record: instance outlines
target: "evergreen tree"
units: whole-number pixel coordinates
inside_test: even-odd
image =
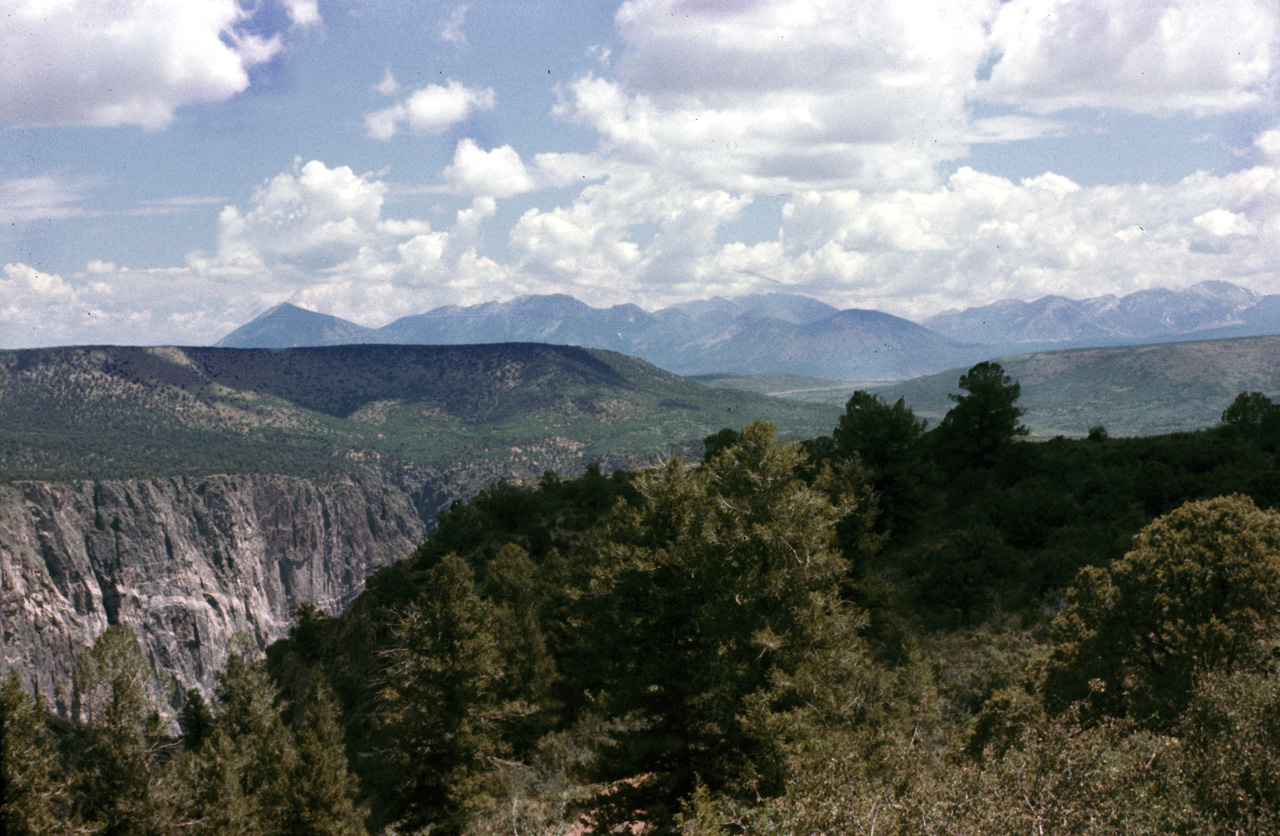
[[[348,761],[335,706],[331,696],[321,687],[314,691],[304,709],[302,722],[296,733],[297,759],[285,788],[280,830],[282,836],[363,836],[366,832],[363,822],[363,811],[357,807],[354,800],[358,789],[356,777],[348,771]]]
[[[997,531],[989,526],[977,526],[955,532],[925,554],[925,572],[918,581],[920,598],[926,604],[957,608],[961,613],[961,625],[970,626],[973,611],[983,604],[997,602],[1002,591],[1018,578],[1020,566],[1017,552],[1005,544]]]
[[[927,485],[930,476],[923,453],[922,440],[927,422],[919,420],[901,398],[891,406],[875,395],[859,389],[851,396],[832,436],[836,455],[845,458],[856,456],[869,469],[872,483],[878,495],[879,525],[883,530],[899,531],[913,523],[928,504]]]
[[[1259,510],[1247,497],[1237,495],[1188,503],[1149,524],[1135,539],[1131,551],[1107,568],[1085,567],[1070,588],[1068,605],[1052,624],[1057,645],[1047,671],[1045,694],[1051,709],[1060,710],[1074,701],[1086,700],[1090,714],[1124,717],[1166,729],[1188,703],[1197,677],[1211,673],[1230,673],[1260,654],[1259,641],[1275,634],[1280,622],[1280,512]]]
[[[832,547],[836,523],[849,508],[834,507],[820,491],[805,485],[794,473],[801,461],[797,445],[776,443],[772,424],[756,423],[743,429],[739,443],[724,450],[696,473],[676,459],[637,480],[643,500],[637,508],[622,507],[596,546],[605,556],[593,589],[590,629],[598,637],[608,713],[628,722],[604,757],[604,778],[622,781],[607,799],[615,822],[640,814],[661,828],[670,825],[682,799],[701,783],[713,792],[748,798],[781,792],[785,776],[783,715],[805,702],[822,702],[811,692],[813,667],[829,662],[825,683],[844,682],[841,669],[862,663],[860,643],[852,631],[860,622],[840,606],[837,591],[848,564]]]
[[[75,704],[82,727],[83,742],[79,748],[73,785],[76,812],[93,831],[108,836],[128,836],[165,833],[172,817],[171,801],[162,788],[160,749],[166,739],[156,700],[160,685],[139,649],[135,633],[127,626],[113,625],[101,634],[92,647],[80,656],[73,680]]]
[[[206,727],[201,744],[185,755],[178,772],[187,791],[184,797],[184,816],[198,836],[230,836],[237,833],[252,836],[285,836],[294,832],[288,804],[298,780],[305,780],[298,773],[299,755],[292,736],[276,706],[277,691],[262,661],[247,657],[248,648],[243,644],[230,654],[214,690],[212,729]]]
[[[384,666],[381,702],[375,721],[379,731],[378,764],[368,777],[377,794],[374,819],[393,824],[406,833],[429,827],[433,832],[459,833],[482,793],[482,777],[490,767],[490,759],[505,752],[504,723],[525,713],[523,706],[502,701],[504,667],[498,644],[494,607],[476,594],[472,572],[463,560],[447,554],[430,572],[424,591],[405,612],[396,630],[395,646],[383,652]]]
[[[45,720],[44,712],[37,699],[26,693],[16,673],[11,671],[0,686],[0,724],[3,728],[0,756],[2,767],[0,774],[0,830],[11,836],[41,836],[62,833],[69,825],[65,786],[61,777],[55,748]]]
[[[1266,417],[1276,407],[1269,398],[1260,392],[1241,392],[1232,403],[1221,414],[1221,424],[1231,434],[1244,439],[1256,438]]]
[[[202,693],[196,688],[188,692],[178,719],[184,746],[189,750],[198,750],[211,733],[214,727],[213,715]]]
[[[940,459],[952,471],[994,467],[1002,453],[1015,438],[1027,435],[1028,429],[1019,422],[1024,410],[1016,405],[1020,392],[1020,385],[1007,375],[999,364],[987,361],[975,365],[959,378],[958,385],[966,394],[949,396],[956,404],[943,419],[936,431],[936,441]]]

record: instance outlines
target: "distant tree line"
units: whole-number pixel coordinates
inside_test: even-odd
[[[112,627],[86,655],[72,684],[74,717],[52,717],[12,679],[4,685],[5,821],[12,833],[606,833],[757,834],[1280,833],[1280,473],[1277,407],[1258,393],[1241,394],[1215,430],[1139,439],[1112,438],[1099,426],[1085,439],[1024,440],[1018,386],[996,363],[980,363],[959,378],[953,410],[932,430],[906,406],[857,391],[830,436],[788,444],[762,422],[710,436],[701,462],[668,461],[650,470],[495,484],[466,503],[455,503],[413,555],[372,575],[362,596],[336,617],[301,606],[290,634],[258,661],[234,652],[212,695],[188,694],[175,735],[162,723],[154,684],[128,631]]]

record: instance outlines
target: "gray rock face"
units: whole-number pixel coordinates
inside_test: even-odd
[[[4,670],[17,669],[25,684],[57,703],[59,686],[70,681],[76,658],[109,625],[119,623],[135,628],[154,667],[175,677],[179,695],[195,685],[208,689],[225,660],[232,636],[244,632],[260,649],[287,633],[292,606],[308,601],[331,613],[351,602],[373,570],[409,555],[425,534],[424,516],[435,511],[419,498],[420,509],[408,493],[371,475],[349,474],[316,479],[264,476],[229,476],[65,483],[19,482],[0,487],[0,619]]]

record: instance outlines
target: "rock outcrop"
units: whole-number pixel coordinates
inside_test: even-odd
[[[251,475],[62,483],[16,482],[0,487],[0,611],[4,670],[17,670],[26,684],[55,703],[62,701],[78,655],[110,624],[128,624],[135,628],[154,667],[174,677],[179,696],[192,686],[210,688],[235,633],[245,633],[260,649],[288,632],[291,608],[306,601],[332,613],[357,596],[372,570],[409,555],[419,543],[438,504],[369,474],[352,473],[313,479]]]

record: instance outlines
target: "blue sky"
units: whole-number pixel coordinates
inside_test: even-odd
[[[914,318],[1005,298],[1084,297],[1225,279],[1263,293],[1280,292],[1280,7],[1272,0],[953,0],[514,2],[431,3],[396,0],[2,0],[0,93],[0,347],[96,343],[207,344],[276,303],[287,301],[373,325],[438,306],[563,291],[599,307],[631,301],[651,309],[692,298],[783,291]]]

